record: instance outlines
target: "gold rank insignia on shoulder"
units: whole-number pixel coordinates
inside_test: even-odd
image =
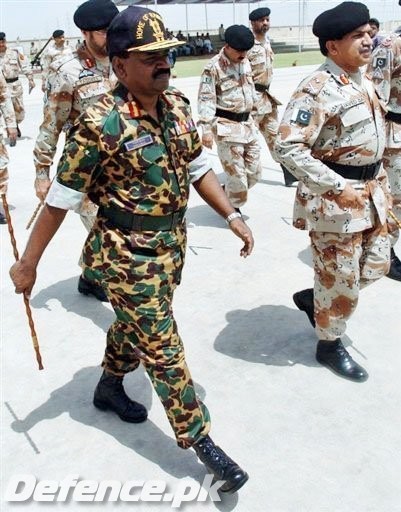
[[[345,74],[341,74],[339,78],[340,78],[340,80],[344,85],[348,85],[350,83],[349,79]]]
[[[299,109],[294,109],[294,110],[291,117],[291,122],[294,122],[305,126],[309,125],[310,120],[312,116],[312,113],[305,110]]]
[[[175,121],[174,124],[175,131],[177,135],[182,135],[189,132],[195,131],[196,129],[194,121],[191,119],[186,119],[188,120],[179,121],[179,122]]]
[[[155,141],[153,141],[153,137],[151,134],[147,134],[138,138],[137,139],[128,141],[123,144],[125,150],[128,151],[132,151],[151,144]]]

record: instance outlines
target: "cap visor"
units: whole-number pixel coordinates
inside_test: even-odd
[[[154,42],[150,43],[140,46],[129,48],[125,51],[132,52],[150,52],[170,48],[180,46],[187,43],[184,41],[180,41],[176,39],[166,39],[168,40]]]

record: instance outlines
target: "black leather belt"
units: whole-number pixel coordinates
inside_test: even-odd
[[[6,83],[12,83],[16,82],[19,78],[17,77],[15,78],[5,78]]]
[[[267,92],[269,90],[269,86],[267,86],[260,84],[255,84],[255,89],[259,92]]]
[[[379,172],[381,164],[381,160],[369,165],[362,166],[342,165],[342,164],[326,161],[322,162],[334,171],[339,174],[343,177],[348,179],[363,180],[367,180],[374,179]]]
[[[98,215],[106,218],[110,221],[112,225],[120,229],[132,231],[173,231],[178,225],[182,224],[184,219],[186,208],[181,209],[168,215],[162,216],[142,215],[131,213],[116,207],[108,207],[100,206]]]
[[[215,116],[225,118],[233,121],[240,122],[247,121],[249,117],[250,113],[250,112],[235,113],[230,111],[224,110],[216,107],[216,111]]]
[[[398,124],[401,124],[401,113],[396,113],[389,111],[388,111],[385,116],[387,120],[390,120]]]

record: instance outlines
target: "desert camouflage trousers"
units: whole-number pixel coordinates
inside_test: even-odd
[[[399,148],[386,148],[383,157],[383,161],[384,167],[387,173],[393,201],[392,211],[401,223],[401,142]],[[400,230],[395,221],[390,216],[388,219],[388,227],[391,246],[394,247],[399,237]]]
[[[189,448],[197,439],[208,434],[210,427],[209,411],[196,395],[193,382],[186,363],[184,350],[172,309],[173,292],[181,279],[186,241],[185,227],[181,226],[173,232],[146,232],[129,234],[112,228],[102,219],[97,219],[94,228],[89,235],[85,245],[84,261],[85,265],[85,277],[102,283],[116,315],[116,319],[107,332],[107,345],[102,365],[109,372],[121,376],[136,369],[142,363],[163,405],[180,447]]]
[[[8,172],[7,167],[9,160],[7,151],[4,142],[3,136],[4,135],[0,134],[0,194],[7,194]]]
[[[23,100],[23,89],[22,85],[19,80],[8,85],[9,90],[14,109],[17,124],[21,123],[25,117],[25,112]]]
[[[360,290],[386,274],[389,270],[390,250],[390,243],[387,229],[387,225],[382,225],[377,221],[376,227],[361,232],[345,233],[309,232],[311,243],[314,267],[314,302],[316,326],[315,331],[319,340],[332,341],[342,336],[346,330],[346,323],[356,309]]]
[[[258,126],[260,131],[264,138],[272,156],[274,155],[273,149],[275,141],[277,137],[278,127],[279,126],[278,119],[278,112],[276,104],[272,104],[272,111],[268,113],[261,115],[254,116],[256,122]]]
[[[253,186],[260,181],[262,170],[260,158],[260,146],[258,140],[256,139],[248,143],[217,141],[217,152],[223,168],[227,176],[226,186],[225,191],[233,207],[238,208],[244,205],[248,198],[248,190]]]

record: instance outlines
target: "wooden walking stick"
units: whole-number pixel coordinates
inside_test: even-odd
[[[392,218],[401,230],[401,223],[400,221],[392,211],[390,208],[388,211],[388,213]]]
[[[25,307],[29,325],[31,331],[31,335],[33,346],[36,354],[36,358],[38,365],[40,371],[44,368],[42,362],[39,345],[35,329],[28,297],[23,295]],[[11,219],[7,202],[5,194],[1,194],[2,202],[5,215],[7,221],[8,229],[15,259],[17,261],[19,260],[19,256],[14,235]]]
[[[39,203],[32,215],[26,227],[27,231],[30,228],[36,217],[39,211],[42,206],[42,203]]]

